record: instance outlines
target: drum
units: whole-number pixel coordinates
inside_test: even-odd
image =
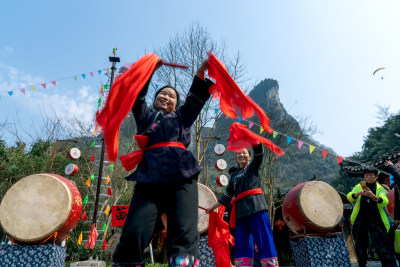
[[[215,145],[214,149],[214,153],[219,156],[222,156],[224,154],[225,150],[225,146],[222,144],[219,144]]]
[[[75,160],[79,159],[79,158],[81,154],[80,150],[77,148],[72,148],[68,151],[67,156],[67,157],[71,159],[71,160]]]
[[[199,201],[198,216],[198,229],[201,235],[207,233],[208,229],[209,221],[209,216],[204,209],[208,209],[207,208],[212,206],[217,200],[216,196],[214,194],[211,189],[206,186],[202,184],[198,183],[198,197]]]
[[[225,160],[223,159],[218,159],[215,163],[215,167],[218,171],[222,171],[226,169],[227,168],[227,164]]]
[[[391,189],[387,195],[389,202],[387,206],[387,210],[391,218],[394,220],[394,210],[395,204],[394,202],[395,198],[394,189]]]
[[[229,182],[227,177],[224,175],[219,175],[216,180],[216,184],[220,187],[224,187],[228,185]]]
[[[47,238],[51,242],[59,243],[65,239],[69,233],[74,229],[78,222],[82,211],[82,198],[76,186],[69,180],[58,175],[48,173],[46,174],[35,174],[24,178],[15,183],[6,193],[0,205],[0,223],[5,232],[18,244],[37,244],[46,242]]]
[[[301,233],[304,231],[304,227],[308,230],[319,232],[328,232],[335,229],[341,220],[343,215],[343,203],[337,191],[327,183],[320,181],[311,181],[299,184],[292,188],[287,194],[284,200],[282,210],[284,220],[289,228],[296,233]]]
[[[65,174],[69,176],[74,176],[78,171],[78,166],[75,164],[68,164],[65,169]]]

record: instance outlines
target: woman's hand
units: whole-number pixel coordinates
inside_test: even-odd
[[[215,202],[211,207],[207,208],[206,213],[209,214],[209,212],[213,211],[214,210],[220,206],[221,204],[219,202]]]
[[[385,166],[394,165],[390,160],[386,160],[384,164]]]
[[[373,199],[374,201],[378,201],[379,200],[379,196],[378,198],[369,188],[364,189],[361,194],[361,195],[366,196]]]
[[[202,63],[202,64],[198,69],[196,73],[196,76],[203,80],[205,79],[205,70],[207,70],[209,66],[208,62],[207,60]]]

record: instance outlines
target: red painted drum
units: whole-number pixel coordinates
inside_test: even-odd
[[[327,183],[320,181],[311,181],[298,184],[289,191],[284,200],[282,210],[284,221],[291,230],[297,233],[304,233],[304,227],[308,230],[319,232],[329,232],[335,229],[341,220],[343,215],[343,203],[337,191]]]
[[[218,159],[215,163],[215,167],[218,171],[222,171],[226,169],[227,168],[227,164],[225,160],[223,159]]]
[[[68,164],[65,169],[65,174],[69,176],[74,176],[78,171],[78,166],[75,164]]]
[[[389,202],[387,206],[387,210],[391,218],[394,220],[394,209],[395,205],[394,200],[395,196],[394,195],[394,189],[392,189],[392,191],[391,189],[387,195]]]
[[[216,184],[220,187],[225,187],[227,186],[229,182],[228,178],[224,175],[219,175],[216,180]]]
[[[15,243],[20,244],[37,244],[47,242],[45,241],[59,243],[64,240],[67,236],[76,226],[80,218],[82,210],[82,198],[77,188],[70,180],[55,174],[45,173],[47,174],[35,174],[24,178],[15,183],[6,193],[0,205],[0,223],[5,232],[10,236]]]
[[[68,158],[72,159],[70,160],[75,160],[79,159],[79,158],[81,154],[80,150],[77,148],[71,148],[68,152],[67,154]]]

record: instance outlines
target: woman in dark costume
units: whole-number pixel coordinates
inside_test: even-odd
[[[228,206],[230,202],[236,203],[236,212],[233,204],[231,216],[236,220],[234,257],[236,266],[253,266],[254,260],[254,244],[256,244],[259,254],[261,266],[278,266],[277,255],[273,240],[272,230],[269,217],[267,210],[267,204],[261,190],[261,182],[258,172],[263,159],[263,146],[261,144],[253,146],[254,158],[251,162],[251,156],[249,150],[245,148],[236,154],[236,158],[239,168],[231,174],[231,178],[225,192],[216,203],[206,210],[208,213],[221,205]]]
[[[144,266],[143,250],[150,244],[157,217],[165,212],[168,220],[167,246],[169,255],[169,266],[198,266],[199,262],[198,244],[199,234],[197,229],[198,213],[198,194],[197,179],[200,169],[196,159],[190,151],[186,150],[191,140],[190,129],[210,95],[209,88],[212,84],[211,80],[205,79],[204,71],[209,67],[206,61],[198,69],[184,104],[180,107],[179,94],[172,86],[165,86],[157,91],[154,100],[154,109],[147,106],[145,100],[150,80],[145,85],[134,104],[132,110],[136,121],[138,136],[149,139],[141,161],[135,172],[128,176],[127,180],[137,182],[121,237],[113,256],[113,266]],[[155,69],[162,65],[160,60]]]

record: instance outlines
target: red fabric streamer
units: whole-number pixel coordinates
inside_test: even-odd
[[[107,243],[105,239],[103,242],[102,250],[106,250],[107,248]]]
[[[225,267],[232,266],[230,260],[230,256],[229,243],[234,244],[234,238],[231,236],[228,223],[223,220],[223,214],[225,210],[225,206],[220,206],[218,209],[218,213],[211,211],[209,214],[208,242],[208,246],[213,249],[216,265],[216,267]]]
[[[92,155],[90,159],[90,163],[93,163],[95,158],[94,159],[94,155]]]
[[[260,143],[263,144],[277,156],[281,156],[285,154],[280,148],[271,141],[252,132],[244,125],[234,121],[230,128],[230,132],[229,143],[227,149],[235,152],[239,152],[243,148],[247,148],[256,145]]]
[[[108,196],[111,196],[112,195],[112,191],[110,186],[108,189]]]
[[[119,76],[114,83],[106,102],[104,109],[96,116],[96,120],[101,127],[103,132],[107,154],[110,161],[115,161],[118,153],[118,143],[120,126],[125,117],[127,116],[136,100],[139,93],[151,76],[154,70],[159,58],[156,54],[147,54],[134,63],[125,73]]]
[[[263,194],[262,189],[260,188],[255,188],[257,189],[253,189],[245,191],[237,195],[231,202],[231,207],[232,205],[230,220],[229,225],[231,228],[235,228],[236,226],[236,201],[243,198],[251,195],[262,194]]]
[[[163,142],[147,147],[148,139],[148,137],[143,135],[136,135],[135,137],[137,141],[138,147],[141,149],[128,154],[124,155],[120,157],[119,158],[123,166],[126,171],[129,171],[135,168],[140,162],[143,158],[143,154],[145,150],[148,150],[153,148],[169,146],[174,146],[186,149],[186,148],[182,143],[176,142]]]
[[[270,121],[263,109],[260,108],[250,97],[245,95],[229,74],[224,64],[220,61],[210,52],[208,60],[209,67],[208,68],[208,73],[211,78],[215,79],[216,83],[209,88],[210,92],[214,98],[220,97],[220,110],[226,115],[231,118],[238,118],[236,114],[241,114],[241,119],[246,119],[252,117],[256,112],[265,131],[272,133],[272,130],[270,126]]]
[[[93,222],[91,229],[89,237],[87,242],[84,248],[86,248],[85,249],[89,247],[90,249],[94,249],[98,235],[98,233],[95,225]]]
[[[83,221],[87,221],[88,217],[87,219],[87,215],[86,212],[84,212],[81,219]]]

